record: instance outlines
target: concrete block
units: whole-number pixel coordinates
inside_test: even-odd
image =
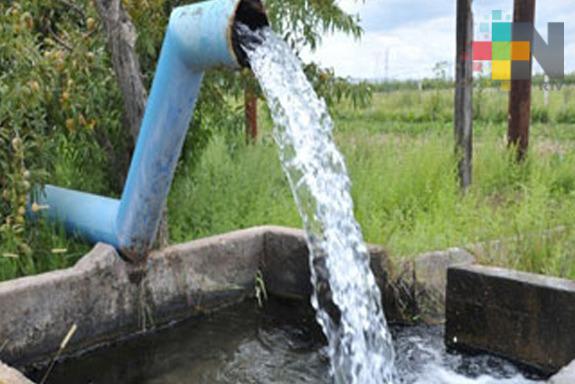
[[[561,279],[501,269],[478,266],[450,268],[448,272],[447,304],[446,313],[446,342],[449,347],[462,350],[480,351],[499,355],[549,374],[553,374],[575,359],[575,333],[572,328],[575,323],[575,281]]]
[[[428,324],[434,324],[443,323],[445,318],[445,300],[447,284],[447,272],[450,267],[457,266],[472,265],[475,260],[474,256],[465,250],[458,248],[452,248],[444,251],[431,252],[419,255],[415,258],[413,263],[414,283],[414,293],[419,320],[423,321]]]

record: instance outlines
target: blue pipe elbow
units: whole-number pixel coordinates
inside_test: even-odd
[[[171,15],[135,150],[121,200],[115,200],[47,185],[38,202],[48,206],[46,215],[50,218],[63,222],[69,231],[83,236],[93,242],[105,242],[114,246],[126,257],[134,261],[140,261],[146,258],[153,245],[178,161],[193,114],[205,70],[221,66],[236,68],[247,65],[245,56],[234,33],[234,24],[238,22],[247,23],[253,30],[269,24],[260,0],[211,0],[176,8]]]

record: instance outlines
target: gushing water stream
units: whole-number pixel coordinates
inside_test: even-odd
[[[304,74],[300,62],[287,44],[267,28],[252,32],[245,28],[240,27],[247,36],[245,47],[253,72],[259,80],[275,122],[274,137],[279,149],[282,166],[290,185],[306,230],[314,290],[312,301],[319,322],[327,338],[332,375],[337,384],[392,384],[394,355],[392,340],[381,305],[381,295],[369,266],[369,255],[359,226],[354,217],[349,179],[343,157],[336,147],[332,135],[333,123],[323,100],[318,97]]]
[[[422,372],[396,372],[393,342],[381,305],[381,295],[369,265],[369,255],[359,226],[354,217],[350,191],[351,185],[343,157],[336,147],[332,136],[333,124],[324,101],[318,97],[304,74],[301,64],[288,45],[268,28],[253,31],[240,24],[238,29],[253,72],[259,81],[268,103],[274,122],[274,137],[279,149],[281,163],[288,180],[306,230],[314,292],[312,300],[318,322],[327,338],[331,367],[330,372],[336,384],[394,384],[405,383],[428,384],[461,384],[465,383],[486,384],[501,383],[518,384],[531,382],[520,376],[506,380],[486,376],[470,379],[444,369],[433,358]]]

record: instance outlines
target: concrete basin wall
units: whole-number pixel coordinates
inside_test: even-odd
[[[452,267],[448,273],[446,324],[446,342],[448,346],[460,350],[485,352],[505,357],[519,363],[527,365],[547,374],[553,374],[575,359],[575,281],[561,279],[497,268],[478,266]]]
[[[92,348],[192,316],[212,311],[239,302],[254,294],[256,273],[261,270],[269,293],[276,296],[307,300],[311,292],[309,273],[308,252],[303,231],[277,227],[260,227],[194,241],[154,252],[145,264],[136,265],[124,262],[112,247],[100,243],[72,268],[0,283],[0,339],[4,346],[0,351],[0,360],[15,366],[44,363],[56,353],[62,340],[74,324],[78,329],[64,353],[69,354]],[[370,246],[372,265],[385,298],[384,302],[391,321],[403,320],[397,304],[409,299],[400,298],[389,283],[390,262],[381,247]]]
[[[64,353],[71,354],[92,348],[239,302],[254,294],[258,271],[263,275],[268,293],[275,296],[308,301],[312,290],[309,278],[309,261],[304,232],[300,230],[269,226],[244,230],[178,245],[153,253],[145,264],[134,265],[124,262],[112,247],[100,243],[72,268],[0,283],[0,360],[15,366],[45,362],[54,356],[62,340],[74,324],[77,330]],[[457,347],[466,346],[464,332],[473,334],[476,349],[502,355],[553,374],[570,360],[572,334],[555,345],[567,354],[549,364],[521,354],[522,348],[499,350],[497,338],[486,327],[484,338],[477,332],[477,323],[465,320],[465,315],[481,314],[482,324],[498,324],[507,312],[488,311],[492,306],[477,282],[487,280],[490,271],[473,266],[474,258],[467,250],[457,248],[424,254],[394,265],[381,246],[369,246],[372,269],[382,292],[382,301],[388,320],[393,323],[442,323],[445,319],[446,291],[447,286],[448,342],[457,338]],[[498,290],[499,297],[493,297],[493,303],[502,302],[506,297],[513,303],[524,292],[537,288],[544,277],[524,282],[510,291]],[[524,322],[537,321],[547,309],[540,305],[528,306],[516,317],[509,317],[508,321]],[[13,370],[0,364],[0,384],[25,384]],[[461,289],[454,295],[453,271],[475,272],[477,280],[466,277],[459,279]],[[549,293],[548,299],[572,309],[575,301],[574,297]],[[563,370],[554,383],[572,383],[574,368]],[[484,304],[469,307],[475,296],[482,298]],[[547,329],[540,328],[541,342],[545,342]],[[568,322],[574,319],[558,314],[558,318]]]
[[[100,243],[73,268],[0,283],[0,339],[5,344],[0,353],[0,361],[19,366],[45,360],[53,355],[72,325],[77,324],[77,331],[68,347],[67,352],[90,348],[157,326],[192,315],[210,311],[241,300],[252,293],[255,277],[264,251],[263,242],[265,228],[256,228],[176,246],[152,254],[145,265],[132,265],[123,261],[112,247]]]

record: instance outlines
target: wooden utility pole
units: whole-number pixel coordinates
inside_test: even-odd
[[[471,185],[472,179],[473,125],[473,106],[472,102],[473,92],[473,67],[472,54],[473,32],[473,21],[472,0],[457,0],[457,36],[456,55],[455,110],[454,116],[455,128],[455,150],[458,161],[458,172],[461,188],[465,191]]]
[[[258,103],[257,95],[249,85],[246,85],[244,93],[244,100],[245,122],[245,128],[246,130],[245,135],[247,143],[255,143],[257,139],[258,131],[258,123],[257,119],[258,111]]]
[[[531,78],[532,66],[532,61],[530,58],[529,63],[529,72],[528,79],[523,79],[511,80],[511,87],[509,101],[508,141],[509,145],[517,148],[517,160],[522,161],[527,154],[529,143],[529,134],[531,111],[531,92],[532,82]],[[535,17],[536,0],[514,0],[514,23],[529,23],[534,26]]]

